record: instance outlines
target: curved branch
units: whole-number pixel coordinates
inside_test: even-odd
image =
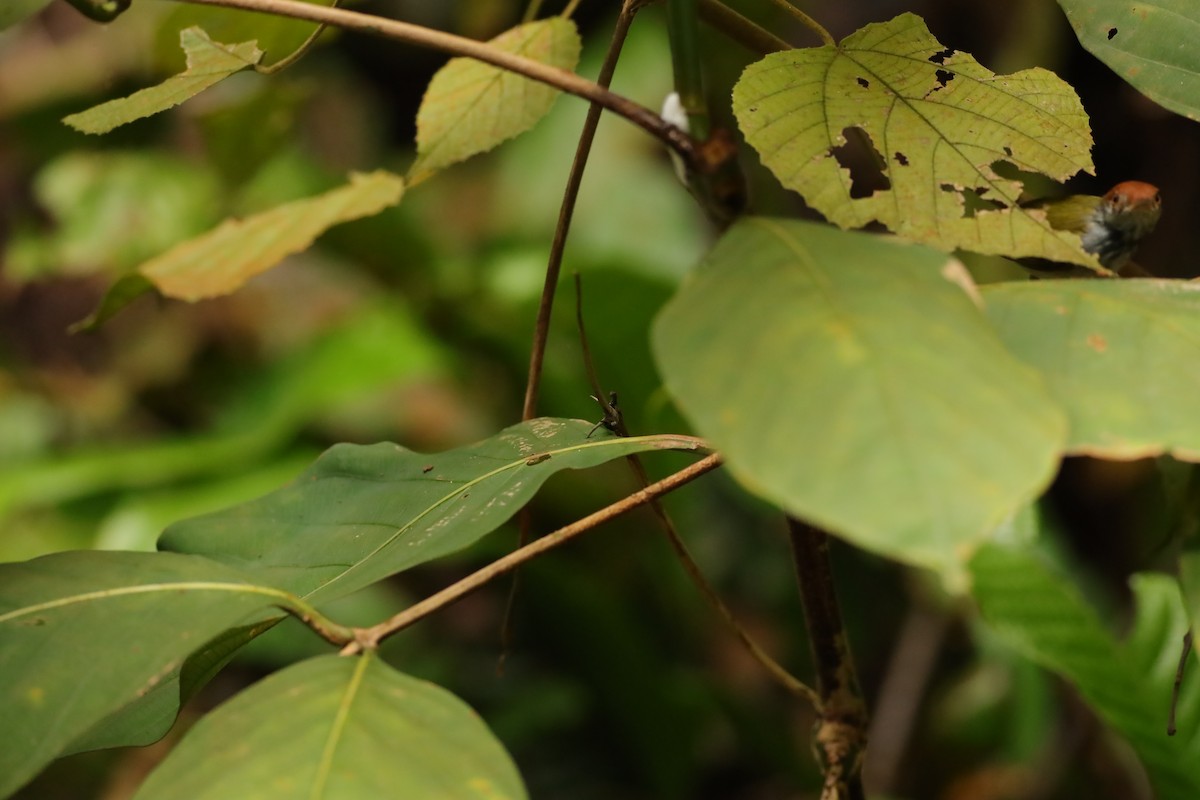
[[[395,40],[444,52],[456,56],[472,58],[512,72],[591,101],[627,119],[661,140],[695,168],[705,171],[703,153],[695,140],[686,133],[662,119],[657,113],[574,73],[498,49],[486,43],[409,23],[354,11],[291,0],[178,0],[187,3],[233,8],[305,20]]]
[[[379,642],[471,592],[493,579],[509,572],[540,554],[559,546],[593,528],[671,491],[718,467],[723,462],[719,453],[713,453],[701,460],[625,498],[516,550],[387,620],[369,628],[355,630],[356,638],[341,651],[343,655],[351,655],[377,646]]]

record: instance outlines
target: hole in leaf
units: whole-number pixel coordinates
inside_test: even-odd
[[[1012,157],[1013,153],[1012,149],[1008,146],[1004,146],[1003,149],[1007,157]],[[999,162],[1002,163],[1004,162]]]
[[[955,51],[949,47],[930,56],[928,59],[931,63],[944,64],[946,60],[953,56]]]
[[[935,77],[939,84],[939,88],[942,88],[949,84],[954,77],[954,74],[946,70],[936,70]]]
[[[857,77],[856,80],[858,84],[864,89],[869,88],[870,84],[865,78],[861,77]]]
[[[1108,29],[1107,34],[1107,39],[1111,40],[1117,35],[1118,31],[1117,27],[1113,27]]]
[[[908,166],[909,162],[908,158],[901,152],[897,151],[894,155],[895,161],[902,166]]]
[[[1040,173],[1025,171],[1010,162],[1002,160],[998,160],[988,164],[992,171],[1003,180],[1017,182],[1022,186],[1021,194],[1024,198],[1031,192],[1034,196],[1040,196],[1053,189],[1054,183]]]
[[[875,147],[864,130],[857,127],[848,127],[841,132],[845,141],[843,145],[833,148],[830,152],[842,167],[849,170],[851,179],[850,197],[856,199],[868,197],[877,191],[885,191],[890,189],[890,182],[883,170],[884,158]]]
[[[980,211],[1000,211],[1005,210],[1009,207],[1000,201],[994,200],[985,196],[989,190],[988,188],[971,187],[963,189],[947,183],[942,183],[939,188],[945,192],[954,194],[961,198],[963,205],[963,218],[975,218]]]

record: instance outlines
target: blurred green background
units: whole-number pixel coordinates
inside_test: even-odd
[[[147,85],[182,67],[177,30],[201,23],[218,42],[257,38],[272,62],[305,38],[312,26],[151,0],[135,0],[134,9],[109,26],[96,26],[59,1],[0,39],[0,561],[74,548],[152,549],[159,530],[175,520],[243,501],[286,483],[330,443],[390,440],[428,452],[470,443],[519,419],[533,319],[561,192],[586,106],[566,97],[532,133],[414,188],[396,209],[342,227],[229,298],[188,305],[143,297],[96,332],[69,334],[115,279],[148,257],[219,222],[330,188],[353,169],[407,168],[422,88],[445,58],[381,40],[329,32],[305,60],[275,77],[241,73],[177,110],[94,138],[61,125],[60,117]],[[446,686],[476,707],[515,756],[534,798],[815,798],[818,775],[809,747],[813,713],[779,691],[718,624],[687,583],[647,514],[635,514],[521,572],[513,648],[497,676],[507,583],[495,584],[390,642],[384,652],[398,667]],[[893,798],[1149,798],[1139,767],[1063,683],[1013,657],[929,579],[843,546],[835,552],[848,626],[875,721],[867,784]],[[591,347],[604,384],[617,391],[633,432],[685,431],[661,388],[646,344],[649,321],[714,236],[655,141],[618,119],[602,122],[568,245],[565,269],[582,273]],[[1195,125],[1151,104],[1079,48],[1055,3],[1043,0],[994,3],[863,1],[806,5],[836,36],[907,10],[924,15],[938,39],[1000,72],[1045,65],[1075,85],[1092,117],[1099,178],[1083,176],[1071,189],[1099,193],[1122,179],[1150,180],[1162,187],[1166,214],[1138,260],[1155,274],[1191,278],[1199,149]],[[809,675],[805,640],[780,516],[714,474],[668,502],[698,559],[751,631],[802,679]],[[1154,512],[1160,488],[1153,463],[1067,462],[1048,503],[1071,563],[1116,626],[1125,616],[1127,574],[1161,562],[1167,534]],[[20,798],[126,798],[179,731],[160,746],[76,756],[57,763]],[[337,604],[332,616],[356,624],[374,622],[515,546],[515,531],[505,529],[470,551]],[[563,282],[548,350],[541,413],[598,419],[581,363],[569,280]],[[524,7],[508,0],[379,0],[354,7],[486,39],[519,21]],[[618,69],[614,89],[654,108],[670,89],[671,69],[662,8],[640,14]],[[251,646],[184,713],[180,728],[250,681],[324,645],[297,626],[283,625]],[[631,491],[633,479],[616,463],[593,474],[560,476],[534,504],[535,530],[547,532]],[[728,118],[728,88],[752,55],[706,29],[710,89],[717,116]],[[595,75],[618,3],[584,0],[576,16],[585,37],[583,75]],[[766,213],[806,213],[801,202],[774,187],[751,154],[745,157],[754,209]],[[798,46],[814,42],[765,0],[730,4]],[[650,466],[661,475],[684,462],[666,454]]]

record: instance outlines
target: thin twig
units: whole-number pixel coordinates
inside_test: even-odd
[[[690,553],[662,503],[657,499],[650,501],[650,506],[678,560],[692,583],[734,636],[744,645],[748,652],[780,686],[789,692],[813,704],[814,708],[820,708],[820,700],[816,692],[795,677],[766,652],[739,622],[705,577]],[[577,272],[575,276],[576,302],[576,318],[585,369],[594,396],[603,408],[606,422],[616,426],[618,435],[625,436],[631,435],[622,416],[610,402],[599,379],[591,352],[584,322],[581,277]],[[639,484],[644,487],[650,485],[650,479],[643,462],[636,453],[625,457]]]
[[[354,11],[307,3],[299,0],[177,0],[186,3],[233,8],[306,20],[391,39],[481,61],[589,100],[627,119],[658,138],[675,151],[692,167],[704,171],[711,168],[702,149],[692,137],[664,120],[655,112],[571,72],[498,49],[486,43],[409,23]]]
[[[524,402],[522,420],[529,420],[536,416],[538,395],[555,294],[557,290],[566,243],[584,173],[600,118],[602,107],[594,101],[590,106],[581,131],[574,158],[565,187],[553,241],[551,247],[536,319]],[[615,26],[612,38],[597,78],[597,85],[606,88],[610,85],[620,53],[639,4],[636,0],[625,0]]]
[[[793,49],[791,44],[763,28],[717,0],[700,0],[699,15],[702,20],[728,37],[753,52],[764,55],[779,51]]]
[[[862,759],[866,744],[867,715],[842,620],[833,577],[827,533],[789,516],[788,523],[795,567],[817,678],[817,686],[821,701],[821,714],[815,740],[823,762],[824,784],[820,800],[866,800],[861,778]]]
[[[790,0],[770,0],[774,5],[782,9],[816,34],[826,46],[836,46],[836,42],[830,33],[814,19],[794,5]]]
[[[869,734],[871,757],[865,762],[864,785],[871,795],[886,795],[892,793],[923,704],[923,700],[950,626],[951,617],[918,597],[906,616],[887,666],[872,716]]]
[[[357,630],[355,640],[340,651],[345,655],[351,655],[377,646],[381,641],[480,587],[490,581],[604,523],[672,491],[719,466],[722,460],[719,453],[712,453],[701,460],[625,498],[516,550],[387,620],[370,628]]]
[[[341,647],[356,639],[356,633],[354,629],[335,623],[312,606],[298,597],[291,597],[285,602],[278,603],[277,607],[294,617],[307,626],[328,642]]]
[[[326,23],[321,23],[316,28],[296,50],[272,64],[268,65],[255,65],[255,71],[264,75],[272,75],[294,64],[308,52],[327,28]],[[338,7],[340,0],[332,0],[330,7]]]
[[[543,288],[536,316],[522,415],[524,422],[537,416],[537,405],[554,299],[559,282],[566,243],[584,173],[601,116],[602,106],[593,102],[589,106],[566,183],[544,279]],[[610,42],[596,80],[598,85],[606,89],[610,86],[620,54],[637,10],[642,5],[638,0],[624,0]],[[519,587],[519,573],[514,573],[508,596],[501,626],[499,672],[503,671],[504,662],[511,648],[513,611]],[[528,544],[532,536],[532,518],[527,505],[518,515],[519,548]]]
[[[1193,631],[1189,628],[1184,637],[1181,653],[1177,668],[1172,690],[1167,731],[1168,735],[1174,736],[1176,732],[1176,713],[1184,675],[1187,662],[1193,646]]]

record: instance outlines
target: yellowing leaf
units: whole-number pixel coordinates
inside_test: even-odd
[[[428,88],[417,116],[417,141],[418,157],[409,174],[410,182],[416,182],[445,167],[486,151],[528,130],[548,112],[559,90],[469,58],[455,58],[435,74]],[[488,42],[493,47],[566,70],[573,70],[578,62],[581,44],[574,23],[559,16],[515,27]]]
[[[843,228],[858,227],[877,220],[899,235],[937,247],[1016,256],[1036,256],[1098,268],[1097,260],[1083,251],[1077,235],[1052,229],[1041,211],[1016,207],[1023,187],[1016,171],[1042,173],[1060,181],[1081,170],[1092,171],[1089,122],[1073,89],[1048,71],[1033,69],[997,77],[967,54],[944,49],[916,15],[904,14],[888,22],[868,25],[836,45],[775,53],[747,68],[735,87],[733,107],[743,134],[782,184],[802,194],[809,205]],[[868,139],[883,173],[875,177],[887,186],[865,196],[837,157],[850,136]]]
[[[384,170],[367,174],[353,174],[349,184],[315,197],[289,203],[243,220],[227,220],[210,232],[181,244],[142,265],[138,270],[165,295],[191,301],[223,295],[234,291],[250,278],[270,268],[289,255],[303,250],[329,228],[340,223],[372,215],[399,202],[404,186],[402,179]]]
[[[239,71],[258,63],[264,55],[253,40],[230,46],[213,42],[202,29],[194,27],[180,31],[180,42],[187,59],[187,69],[156,86],[141,90],[127,97],[109,101],[83,112],[65,117],[63,122],[84,133],[93,134],[105,133],[119,126],[172,108]]]

